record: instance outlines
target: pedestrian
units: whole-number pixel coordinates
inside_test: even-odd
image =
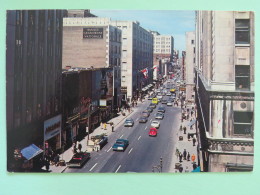
[[[195,146],[196,140],[196,139],[193,135],[193,146]]]
[[[182,125],[180,125],[180,131],[182,131]]]
[[[106,129],[107,125],[108,124],[104,123],[104,130],[108,130]]]
[[[103,129],[103,123],[102,122],[100,123],[101,129]]]
[[[112,123],[111,129],[112,127],[112,132],[114,132],[114,125]]]
[[[192,154],[191,159],[194,164],[196,158],[195,154]]]
[[[187,157],[187,161],[190,161],[190,153],[188,151]]]
[[[179,156],[179,161],[181,164],[182,160],[182,155],[180,151]]]
[[[81,152],[82,148],[82,144],[80,143],[79,142],[78,147],[79,152]]]
[[[179,172],[182,173],[183,169],[183,167],[181,165],[179,168]]]
[[[137,101],[135,101],[135,105],[137,106]]]
[[[191,111],[191,117],[192,117],[194,112],[193,111],[192,109]]]
[[[185,135],[186,133],[186,126],[183,127],[184,133]]]
[[[45,166],[47,171],[49,171],[49,168],[50,164],[49,160],[45,160]]]
[[[186,149],[184,149],[183,154],[183,159],[186,160],[186,157],[187,153]]]
[[[179,156],[179,151],[177,147],[176,150],[175,155],[177,156],[177,160]]]

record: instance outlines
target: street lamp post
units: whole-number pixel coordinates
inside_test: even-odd
[[[87,131],[88,135],[87,136],[87,143],[89,139],[90,125],[90,108],[92,105],[93,104],[89,104],[88,109],[88,124]]]

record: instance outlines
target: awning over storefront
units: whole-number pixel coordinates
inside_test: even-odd
[[[197,119],[193,119],[193,120],[189,122],[188,126],[191,126],[195,124],[196,120]]]
[[[43,152],[44,151],[36,146],[37,145],[32,144],[28,146],[21,150],[21,152],[23,156],[24,157],[28,160],[30,160],[36,156]]]

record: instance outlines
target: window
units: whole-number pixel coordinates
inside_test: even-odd
[[[248,19],[236,19],[235,22],[235,43],[238,44],[249,44],[250,42],[250,23],[249,25],[250,20]]]
[[[194,44],[194,40],[191,40],[191,44]]]
[[[234,111],[234,134],[237,135],[251,135],[252,133],[252,126],[253,112],[244,112]]]
[[[250,66],[244,65],[236,65],[235,70],[235,77],[236,89],[239,90],[250,90]]]

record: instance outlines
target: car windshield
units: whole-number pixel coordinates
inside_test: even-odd
[[[130,119],[127,119],[126,122],[132,122],[134,120]]]
[[[158,124],[158,122],[156,121],[154,121],[151,123]]]
[[[116,141],[116,144],[123,145],[125,143],[122,141]]]

